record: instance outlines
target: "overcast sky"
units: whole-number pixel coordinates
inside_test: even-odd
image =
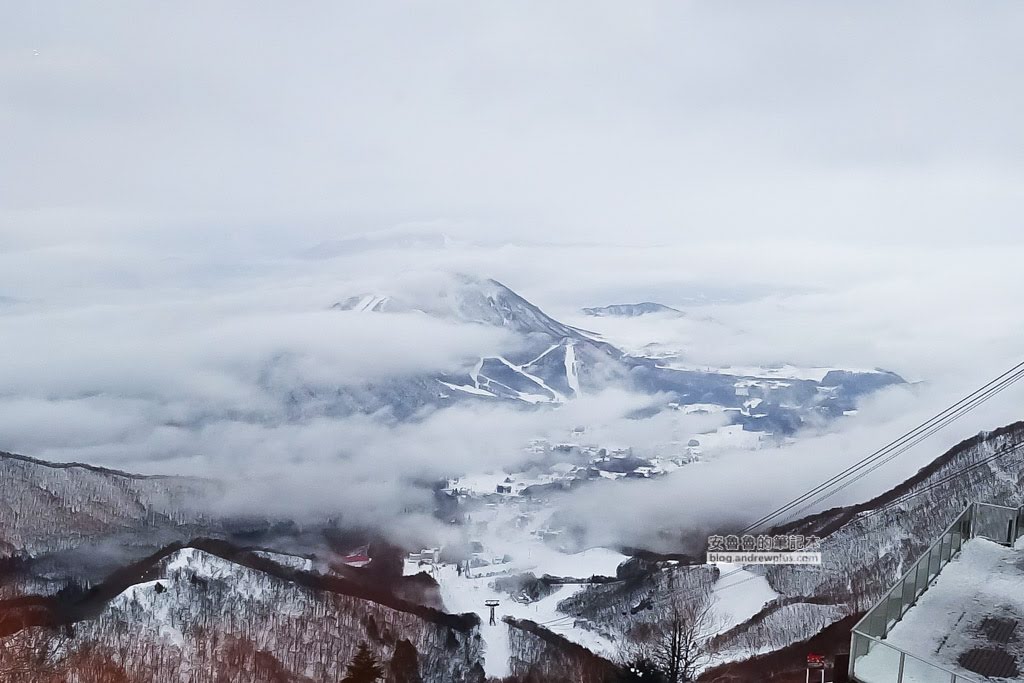
[[[121,3],[13,2],[0,23],[0,247],[117,237],[153,244],[259,250],[410,224],[443,226],[446,232],[482,239],[630,243],[680,243],[726,237],[873,243],[1019,243],[1024,143],[1024,91],[1017,87],[1024,62],[1020,32],[1024,9],[1019,2],[513,2],[331,2],[280,3],[232,2]]]
[[[80,459],[142,471],[251,472],[278,487],[299,486],[312,502],[311,482],[331,482],[320,494],[335,503],[339,443],[359,444],[344,466],[382,517],[405,507],[400,481],[379,479],[381,454],[402,451],[402,463],[429,477],[468,466],[480,451],[513,459],[529,435],[556,434],[586,411],[613,435],[636,435],[623,417],[649,398],[613,393],[532,423],[502,410],[447,412],[396,435],[367,417],[295,424],[248,419],[280,410],[281,396],[265,392],[260,371],[269,357],[294,353],[291,381],[365,380],[447,367],[505,344],[498,332],[409,317],[378,321],[328,314],[324,309],[347,294],[384,290],[409,271],[462,271],[499,279],[559,318],[582,325],[578,307],[650,299],[684,307],[696,297],[711,297],[696,319],[633,321],[608,333],[627,349],[653,342],[679,349],[692,362],[709,366],[783,363],[891,369],[921,384],[916,390],[873,398],[847,432],[823,436],[836,462],[815,460],[814,444],[786,456],[807,479],[857,459],[1019,360],[1024,250],[1024,89],[1024,5],[1018,2],[588,2],[340,2],[8,3],[0,31],[0,448],[56,459]],[[904,464],[901,477],[971,432],[1019,419],[1015,398],[976,415]],[[194,430],[179,426],[200,414],[229,416]],[[780,497],[808,483],[798,476],[779,484]]]

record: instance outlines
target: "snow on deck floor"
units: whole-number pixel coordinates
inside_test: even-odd
[[[999,645],[988,640],[980,630],[981,622],[988,617],[1002,617],[1018,621],[1016,641],[1008,646],[1012,655],[1016,649],[1018,667],[1024,669],[1024,592],[1024,538],[1013,549],[984,539],[976,538],[967,542],[958,556],[947,565],[919,600],[893,628],[884,642],[971,680],[983,680],[982,676],[962,668],[958,662],[959,656],[975,647],[993,648]],[[895,680],[893,664],[898,668],[898,653],[877,645],[870,653],[856,661],[857,677],[866,683],[888,683]],[[930,683],[936,679],[934,669],[928,671],[925,665],[911,662],[904,671],[904,683]]]

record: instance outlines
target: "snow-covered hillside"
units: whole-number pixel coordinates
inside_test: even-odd
[[[149,477],[82,465],[53,464],[7,453],[0,453],[0,559],[15,554],[36,555],[75,547],[86,541],[94,542],[106,536],[134,531],[158,537],[164,530],[186,535],[207,528],[210,521],[203,516],[197,502],[213,496],[218,486],[212,481],[179,477]]]
[[[70,639],[56,630],[49,635],[60,643],[59,657],[50,665],[54,673],[69,681],[98,668],[123,675],[125,680],[157,683],[284,680],[335,681],[361,643],[365,643],[389,671],[396,669],[400,650],[413,653],[412,661],[425,683],[464,683],[480,681],[481,646],[477,629],[467,620],[461,629],[343,593],[315,589],[223,558],[190,546],[169,554],[118,593],[92,618],[75,623]]]

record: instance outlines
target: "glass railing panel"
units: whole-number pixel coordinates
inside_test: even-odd
[[[899,618],[905,614],[907,609],[913,601],[904,599],[903,594],[906,590],[906,580],[903,580],[893,588],[893,595],[896,597],[896,601],[899,607],[896,618]]]
[[[952,552],[952,533],[945,533],[941,540],[941,556],[943,565],[949,562]]]
[[[904,613],[915,601],[918,594],[916,590],[916,578],[917,580],[916,569],[906,576],[903,582],[903,586],[902,601],[904,605]]]
[[[962,546],[963,542],[963,535],[959,529],[952,532],[952,554],[955,554],[959,552]]]
[[[956,530],[960,533],[962,539],[965,541],[971,538],[973,533],[972,531],[973,521],[973,513],[962,516],[960,523],[956,526]]]
[[[941,561],[940,552],[938,547],[934,547],[929,551],[928,572],[929,581],[937,575],[941,568]]]
[[[991,538],[993,530],[993,522],[992,515],[988,507],[980,504],[975,505],[975,515],[973,532],[974,536],[979,537]]]
[[[926,553],[919,561],[917,567],[916,592],[919,597],[927,588],[930,580],[928,573],[929,567],[929,555]]]
[[[977,503],[975,516],[974,535],[979,536],[1001,543],[1010,543],[1013,535],[1013,523],[1018,514],[1017,509],[1005,508],[998,506]]]
[[[876,608],[868,611],[859,623],[857,628],[862,633],[876,637],[881,637],[882,633],[876,628],[877,615],[879,610]]]
[[[854,643],[854,652],[864,653],[854,657],[853,667],[854,677],[863,683],[899,683],[900,660],[902,656],[901,652],[881,642],[867,639],[863,636],[855,634],[854,638],[867,642],[863,644]]]
[[[871,627],[871,635],[882,638],[887,634],[886,615],[887,601],[882,601],[880,605],[873,610],[870,621]]]
[[[854,630],[851,648],[851,658],[854,662],[868,653],[868,646],[872,641],[868,638]]]
[[[902,581],[887,593],[886,604],[886,631],[887,633],[902,615]]]

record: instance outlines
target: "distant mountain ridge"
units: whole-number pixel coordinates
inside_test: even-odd
[[[614,304],[596,307],[586,307],[581,309],[584,314],[594,317],[637,317],[652,314],[670,314],[676,316],[681,316],[685,315],[682,311],[657,302],[641,302],[628,304]]]
[[[838,417],[855,408],[857,396],[904,380],[890,372],[836,372],[822,381],[750,377],[664,367],[655,359],[630,355],[592,333],[561,323],[499,281],[466,275],[443,275],[393,291],[353,294],[332,304],[333,310],[371,314],[415,313],[455,322],[499,327],[514,333],[520,342],[501,355],[480,357],[468,367],[431,376],[411,377],[375,387],[370,393],[357,387],[358,401],[334,393],[351,406],[361,404],[377,409],[388,407],[396,416],[407,416],[428,405],[439,407],[461,400],[496,400],[531,405],[560,403],[616,386],[641,393],[665,395],[669,404],[714,404],[733,412],[734,420],[759,431],[790,433],[817,411],[819,417]],[[663,304],[649,302],[604,307],[627,316],[674,310]]]
[[[140,475],[78,463],[52,463],[24,456],[0,452],[0,525],[0,560],[19,553],[34,555],[48,553],[55,554],[79,546],[84,539],[124,533],[144,532],[156,538],[164,535],[193,534],[209,530],[209,521],[199,509],[197,503],[215,495],[220,486],[217,482],[189,477],[155,476]],[[3,517],[3,511],[11,511],[10,517]]]

